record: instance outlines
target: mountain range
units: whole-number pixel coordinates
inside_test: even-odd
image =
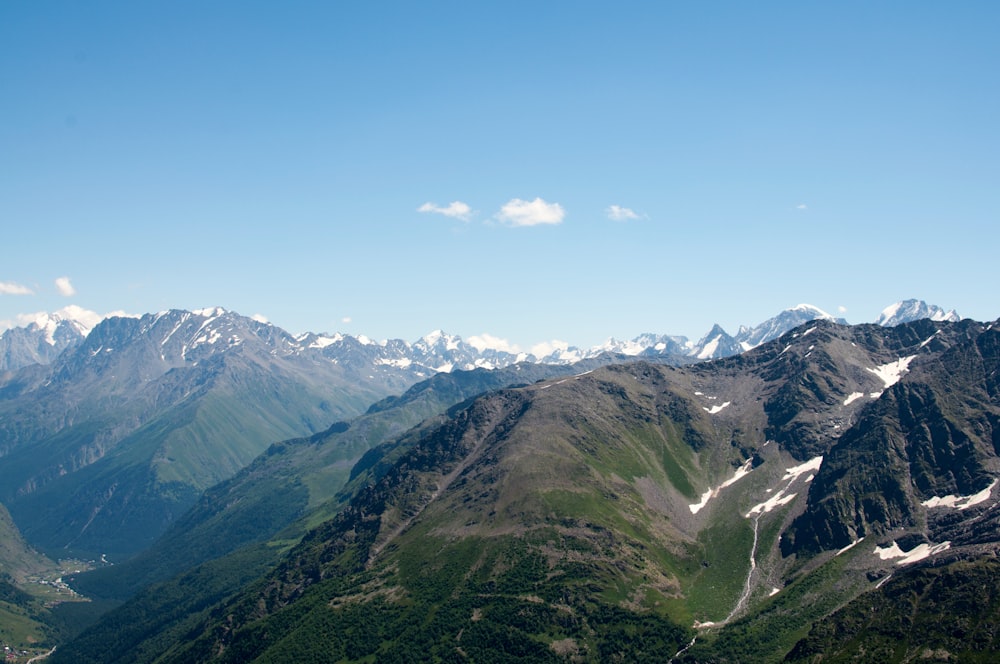
[[[0,339],[6,363],[13,367],[16,357],[33,357],[37,362],[0,374],[0,496],[29,540],[52,556],[123,559],[147,547],[210,486],[233,475],[274,441],[322,432],[333,422],[361,413],[371,403],[402,391],[436,374],[461,369],[496,369],[527,363],[564,366],[597,358],[638,357],[679,364],[733,355],[766,342],[809,320],[837,320],[813,306],[799,305],[733,337],[717,326],[696,344],[678,336],[646,334],[624,343],[613,340],[586,351],[568,347],[542,358],[471,345],[456,337],[436,331],[411,344],[398,339],[380,342],[344,335],[290,334],[277,327],[218,308],[193,311],[172,310],[138,317],[111,317],[94,324],[95,316],[76,309],[38,318],[27,327],[8,330]],[[891,325],[916,317],[958,318],[953,314],[914,300],[887,307],[882,324]]]
[[[50,360],[5,371],[0,380],[0,495],[29,543],[54,556],[105,554],[126,562],[74,577],[74,587],[91,597],[128,602],[64,649],[66,661],[86,661],[115,627],[122,661],[144,661],[135,652],[170,652],[175,661],[274,659],[305,636],[281,631],[292,614],[312,625],[315,599],[360,591],[371,599],[337,604],[340,621],[391,609],[378,628],[395,634],[418,615],[395,604],[396,587],[425,611],[486,613],[500,635],[466,623],[471,639],[459,649],[490,659],[493,639],[512,639],[541,659],[602,661],[634,655],[602,621],[660,633],[654,662],[669,650],[681,660],[709,661],[736,648],[734,636],[760,650],[807,653],[830,649],[823,636],[795,645],[814,621],[879,584],[911,583],[889,564],[847,553],[874,537],[879,561],[971,560],[994,549],[993,524],[986,513],[998,468],[995,329],[914,300],[886,307],[877,325],[850,326],[804,304],[732,337],[717,327],[694,345],[682,337],[647,335],[585,352],[569,348],[547,362],[474,346],[439,332],[411,344],[312,334],[294,337],[273,326],[219,309],[106,319]],[[525,556],[532,595],[484,592]],[[494,620],[541,598],[544,634]],[[464,587],[434,571],[442,554],[454,575],[472,550],[481,560],[463,571]],[[322,662],[361,647],[347,638],[321,656]],[[428,585],[448,585],[456,606],[427,595]],[[392,639],[378,657],[405,656],[404,639]],[[425,639],[421,647],[450,658],[455,652]],[[547,623],[568,609],[576,628]],[[253,646],[260,629],[284,636]],[[425,548],[432,539],[443,547],[428,559]],[[600,594],[593,606],[577,584]],[[199,636],[181,648],[179,632]],[[123,615],[141,632],[120,629]],[[156,617],[153,623],[134,620],[134,612]],[[810,591],[825,599],[806,608]],[[493,597],[479,606],[466,605],[474,597]],[[218,637],[221,615],[231,636]]]
[[[295,511],[287,528],[144,589],[53,655],[53,662],[126,661],[552,661],[987,661],[998,653],[998,603],[983,589],[995,586],[995,556],[1000,550],[996,488],[1000,474],[1000,328],[995,324],[922,320],[891,327],[812,321],[737,357],[679,366],[642,360],[619,362],[492,391],[458,404],[364,454],[333,503]],[[277,445],[238,482],[206,494],[208,512],[235,506],[279,466],[311,446],[324,448],[330,436]],[[886,607],[877,622],[867,613],[872,606]],[[301,472],[283,479],[289,494]]]
[[[473,344],[439,330],[433,332],[412,343],[397,339],[376,342],[364,336],[334,335],[307,333],[294,337],[274,326],[275,334],[282,336],[287,346],[305,354],[320,350],[325,357],[349,364],[367,363],[412,369],[419,378],[454,369],[497,368],[520,362],[551,364],[566,364],[608,353],[640,357],[672,356],[700,360],[730,356],[756,347],[803,323],[817,319],[847,323],[811,305],[800,303],[755,326],[743,326],[732,336],[717,324],[697,342],[680,335],[645,333],[625,342],[610,337],[604,344],[586,349],[570,346],[556,348],[545,354],[513,353],[478,339]],[[83,341],[101,317],[85,310],[68,308],[54,314],[39,314],[29,325],[8,329],[0,335],[0,372],[11,371],[33,364],[49,364],[65,350]],[[912,298],[885,308],[876,322],[886,327],[921,319],[958,321],[958,314]],[[201,315],[224,311],[217,307],[189,313]]]

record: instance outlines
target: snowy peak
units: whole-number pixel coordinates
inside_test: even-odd
[[[699,341],[691,352],[692,356],[700,360],[716,359],[737,354],[742,350],[738,340],[730,335],[719,325],[715,324],[708,334]]]
[[[608,339],[605,343],[586,349],[555,341],[535,346],[530,353],[520,351],[503,340],[484,334],[466,340],[438,329],[411,343],[400,339],[376,341],[360,335],[306,333],[295,337],[273,325],[216,306],[192,311],[170,310],[138,317],[103,317],[75,306],[49,314],[36,314],[25,327],[9,329],[0,336],[0,370],[14,370],[30,364],[51,364],[62,352],[87,341],[89,352],[106,354],[124,347],[128,335],[143,334],[149,347],[157,349],[155,362],[174,367],[201,360],[223,350],[248,343],[270,355],[316,355],[357,372],[401,372],[419,380],[435,373],[479,368],[496,369],[520,362],[568,364],[609,354],[629,357],[658,358],[677,363],[715,359],[739,354],[773,340],[799,326],[818,319],[843,324],[847,323],[812,305],[800,303],[755,326],[742,326],[734,337],[717,324],[696,343],[683,336],[644,333],[630,340]],[[915,300],[907,300],[887,307],[877,321],[882,326],[892,326],[926,317],[938,321],[958,321],[958,314]],[[91,340],[92,330],[100,332]]]
[[[923,319],[929,319],[935,321],[941,321],[958,322],[962,318],[953,310],[947,311],[935,305],[929,305],[922,300],[908,299],[888,306],[882,311],[876,322],[879,326],[888,327],[893,327],[901,324]]]
[[[0,370],[14,370],[33,364],[48,364],[66,349],[78,344],[102,318],[100,315],[73,305],[52,313],[39,313],[24,317],[28,323],[22,327],[7,329],[0,337]]]
[[[787,332],[806,323],[819,319],[846,325],[845,320],[836,318],[815,306],[807,304],[801,304],[786,310],[754,327],[741,326],[739,331],[735,337],[730,335],[718,324],[687,352],[689,356],[702,360],[716,359],[738,354],[778,338]]]
[[[784,311],[752,328],[742,329],[736,337],[742,350],[748,350],[767,342],[776,339],[787,332],[799,326],[814,320],[825,320],[841,324],[846,324],[845,320],[833,316],[815,306],[807,304],[800,304]]]

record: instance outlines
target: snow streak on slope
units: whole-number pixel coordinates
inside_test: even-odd
[[[933,497],[922,502],[923,506],[928,508],[943,507],[948,507],[960,510],[964,510],[974,505],[984,502],[989,499],[992,491],[999,481],[995,480],[988,487],[977,493],[966,497],[951,495],[940,497]]]
[[[819,470],[823,460],[823,456],[818,456],[806,462],[788,469],[782,479],[783,481],[787,480],[787,484],[769,499],[756,505],[746,514],[746,518],[751,518],[752,515],[766,513],[790,502],[796,497],[796,493],[786,493],[792,484],[801,476],[806,473],[810,473],[805,481],[811,481],[815,472]]]
[[[878,376],[883,382],[885,388],[891,387],[899,381],[903,373],[907,372],[909,363],[917,356],[910,356],[896,360],[896,361],[873,368],[866,369]]]
[[[711,407],[712,408],[703,407],[704,410],[710,414],[716,414],[732,404],[729,400],[720,405],[716,405]]]
[[[895,564],[900,566],[914,563],[950,548],[951,542],[947,541],[939,544],[927,543],[920,544],[908,551],[903,551],[895,541],[889,547],[883,547],[876,546],[873,553],[877,555],[883,560],[897,559]]]
[[[751,469],[752,459],[748,459],[736,472],[733,477],[723,483],[717,488],[706,491],[702,496],[701,501],[697,504],[692,504],[688,507],[694,515],[707,505],[708,501],[712,498],[718,495],[721,490],[733,484],[750,473]]]

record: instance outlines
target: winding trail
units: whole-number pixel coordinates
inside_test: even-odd
[[[56,646],[53,646],[49,652],[35,656],[31,658],[27,662],[27,664],[32,664],[35,662],[40,661],[47,658],[56,651]]]

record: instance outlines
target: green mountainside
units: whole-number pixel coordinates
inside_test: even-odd
[[[0,377],[0,497],[29,541],[52,556],[96,558],[104,554],[118,561],[146,548],[209,487],[237,472],[275,441],[322,431],[334,421],[358,414],[370,403],[412,385],[411,377],[389,372],[360,376],[337,363],[301,353],[293,338],[267,325],[222,310],[197,313],[175,311],[139,318],[111,318],[102,322],[80,343],[47,367],[34,366]]]
[[[166,579],[190,567],[221,556],[245,545],[277,537],[294,541],[310,526],[330,518],[344,502],[337,494],[344,488],[357,461],[372,449],[400,435],[423,420],[439,415],[454,404],[496,388],[533,382],[549,376],[567,374],[581,369],[568,366],[520,364],[492,371],[480,369],[439,374],[412,387],[402,395],[377,402],[366,413],[348,421],[340,422],[317,434],[274,444],[235,476],[207,490],[185,514],[178,518],[154,545],[126,562],[75,577],[74,586],[85,595],[125,599],[149,583]],[[595,366],[608,360],[592,360]]]
[[[881,663],[908,662],[995,662],[1000,648],[1000,633],[996,630],[1000,620],[1000,562],[994,557],[969,560],[957,560],[906,571],[893,577],[878,592],[863,595],[813,627],[808,636],[797,644],[786,659],[791,662],[862,662]]]
[[[998,331],[994,325],[922,321],[893,328],[811,323],[742,356],[680,368],[634,361],[493,392],[451,410],[369,452],[355,468],[342,509],[294,543],[280,538],[231,553],[142,592],[51,657],[53,662],[568,661],[734,662],[797,658],[817,662],[843,644],[846,659],[859,655],[872,634],[901,644],[898,657],[996,655],[989,634],[1000,628],[989,609],[974,624],[962,618],[979,585],[996,576],[990,561],[1000,548],[995,480],[1000,476],[1000,396],[997,391]],[[860,625],[864,606],[909,613],[914,626],[937,620],[941,629],[890,631],[891,618]],[[963,652],[954,642],[956,624],[978,640]],[[254,567],[269,570],[255,580],[219,581]]]

